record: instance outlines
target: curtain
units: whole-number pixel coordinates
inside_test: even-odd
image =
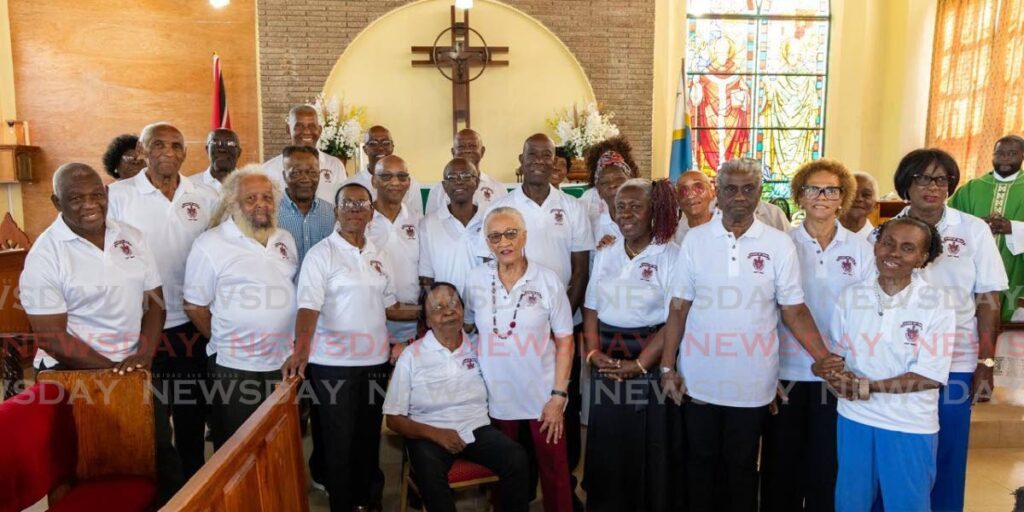
[[[1024,133],[1024,2],[1017,0],[939,0],[933,56],[926,141],[928,146],[941,148],[951,153],[961,166],[962,182],[991,171],[991,153],[996,140],[1007,133]]]

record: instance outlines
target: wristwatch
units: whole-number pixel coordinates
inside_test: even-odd
[[[674,369],[666,366],[660,366],[660,371],[662,375],[676,371]]]
[[[996,363],[995,359],[991,358],[985,358],[983,359],[979,359],[978,362],[979,365],[982,365],[988,368],[994,368],[996,364]]]

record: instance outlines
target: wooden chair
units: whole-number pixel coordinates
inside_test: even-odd
[[[120,377],[109,370],[90,371],[46,371],[39,374],[35,385],[0,405],[0,459],[10,463],[0,466],[0,510],[21,510],[46,496],[52,512],[111,509],[111,500],[116,500],[118,511],[150,511],[156,497],[154,423],[148,371],[139,371]]]
[[[498,477],[486,467],[464,459],[456,459],[448,473],[449,486],[453,491],[457,491],[494,483],[499,481]],[[399,512],[406,512],[408,508],[409,489],[412,488],[414,492],[418,492],[411,474],[411,464],[406,453],[403,448],[402,479],[400,493],[400,503]]]
[[[301,443],[298,409],[296,399],[299,379],[293,379],[281,384],[239,429],[160,511],[169,512],[228,512],[241,511],[252,512],[309,511],[308,490]]]

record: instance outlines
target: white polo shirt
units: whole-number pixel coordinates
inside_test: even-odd
[[[473,202],[482,209],[487,209],[492,202],[508,195],[507,187],[485,173],[481,172],[479,179],[479,184],[473,198]],[[426,210],[426,214],[432,213],[450,204],[450,200],[444,190],[441,182],[437,182],[430,190],[427,197]]]
[[[460,347],[453,351],[442,346],[431,330],[422,338],[416,341],[404,350],[395,364],[383,406],[383,413],[387,415],[406,416],[411,420],[438,428],[455,430],[466,444],[476,441],[472,431],[489,424],[486,386],[482,376],[478,359],[470,341],[464,338]]]
[[[737,407],[757,407],[767,405],[775,397],[779,358],[777,328],[780,316],[779,305],[799,305],[805,300],[800,284],[799,263],[792,240],[786,234],[755,219],[750,228],[738,239],[725,229],[720,216],[710,222],[691,229],[680,249],[680,261],[677,265],[673,296],[692,301],[676,366],[685,379],[689,395],[695,399],[719,405]]]
[[[393,266],[392,277],[396,298],[400,302],[407,304],[417,304],[420,292],[418,266],[420,243],[419,225],[423,215],[411,211],[403,204],[394,222],[375,209],[373,217],[367,228],[366,235],[375,245],[386,253]],[[387,323],[389,332],[395,340],[405,342],[414,339],[416,335],[417,321],[398,322],[389,320]]]
[[[303,263],[298,282],[298,307],[320,311],[312,344],[309,362],[329,366],[370,366],[387,362],[390,353],[385,310],[397,302],[392,279],[393,268],[386,254],[368,239],[361,251],[335,232],[309,249]]]
[[[475,323],[478,331],[478,355],[484,379],[487,385],[490,417],[501,420],[539,419],[555,382],[556,349],[552,333],[557,337],[571,336],[573,332],[572,312],[564,286],[556,273],[531,260],[523,277],[508,291],[502,286],[493,262],[473,268],[467,279],[464,298],[466,305],[466,323]],[[505,340],[494,334],[495,327],[502,336],[506,336],[514,316],[516,324],[511,335]],[[496,305],[492,299],[492,281],[496,286]]]
[[[518,210],[524,218],[528,235],[526,250],[527,257],[532,262],[537,262],[554,271],[564,286],[568,286],[571,275],[571,253],[594,250],[595,244],[592,229],[584,208],[576,201],[552,187],[543,204],[539,205],[525,195],[520,185],[507,196],[493,203],[489,211],[499,207],[512,207]]]
[[[222,183],[212,176],[211,168],[208,167],[205,171],[190,176],[189,179],[190,180],[197,185],[203,185],[210,188],[219,195],[221,192],[223,187]]]
[[[950,372],[974,372],[977,366],[978,354],[976,310],[975,294],[1002,291],[1008,289],[1008,279],[991,230],[983,220],[947,206],[941,219],[936,227],[943,239],[943,252],[937,259],[919,271],[928,282],[943,289],[954,301],[956,315],[957,335]],[[896,216],[900,218],[909,214],[909,205]],[[870,241],[874,242],[877,234],[873,233]]]
[[[160,287],[161,283],[154,259],[141,233],[130,226],[107,220],[103,250],[75,234],[59,216],[39,237],[28,252],[19,283],[20,300],[27,314],[36,315],[67,314],[67,332],[83,341],[101,355],[115,362],[121,361],[137,350],[143,310],[144,292]],[[39,349],[33,364],[38,368],[42,362],[49,367],[56,365],[58,361]]]
[[[208,227],[212,216],[219,202],[219,197],[208,187],[198,186],[184,176],[179,174],[179,185],[170,201],[149,181],[145,169],[132,178],[112,183],[108,189],[108,213],[107,218],[131,225],[141,231],[148,245],[155,249],[153,253],[163,286],[163,294],[167,312],[164,329],[182,325],[189,321],[183,309],[182,287],[184,283],[186,262],[194,240]]]
[[[464,283],[471,269],[493,257],[489,249],[485,244],[481,233],[484,217],[484,209],[479,207],[476,214],[465,226],[453,216],[446,206],[428,215],[420,223],[420,239],[419,275],[439,281],[448,282],[454,285],[460,294],[464,294]]]
[[[837,229],[832,241],[823,249],[802,224],[788,232],[795,246],[799,260],[801,281],[805,302],[813,318],[818,331],[824,335],[829,333],[834,308],[842,290],[848,286],[874,277],[877,273],[872,245],[834,221]],[[821,381],[811,370],[813,359],[781,320],[779,324],[780,348],[780,379],[795,381]]]
[[[594,235],[595,247],[601,240],[604,236],[609,235],[618,240],[622,239],[622,235],[621,230],[611,217],[609,213],[606,211],[591,219],[592,229]]]
[[[410,186],[403,199],[403,203],[410,211],[422,214],[424,210],[423,205],[421,187],[414,177],[410,174]],[[376,200],[377,192],[372,183],[372,176],[368,171],[364,169],[341,183],[338,188],[353,182],[362,185],[368,189],[373,200]],[[335,204],[333,196],[330,203]]]
[[[666,244],[651,244],[631,260],[626,255],[623,238],[619,237],[613,245],[597,251],[585,297],[585,307],[597,312],[599,319],[606,324],[618,327],[633,328],[658,325],[666,321],[672,294],[671,284],[678,258],[679,247],[671,241]]]
[[[296,296],[293,278],[298,269],[298,252],[292,235],[284,229],[275,229],[265,246],[242,233],[233,219],[229,219],[203,234],[196,241],[187,261],[184,299],[193,304],[209,307],[212,313],[211,336],[207,349],[208,354],[217,354],[217,364],[229,368],[256,372],[277,371],[292,352],[296,312]]]
[[[858,376],[874,380],[881,380],[912,372],[943,384],[947,382],[951,361],[949,352],[943,348],[956,331],[953,312],[947,305],[951,299],[944,291],[915,275],[910,286],[891,298],[895,303],[892,309],[883,308],[880,317],[874,278],[848,287],[842,293],[834,313],[836,317],[831,326],[833,339],[840,340],[840,355],[844,355],[847,368]],[[838,413],[846,418],[876,428],[916,434],[931,434],[939,431],[938,408],[939,389],[906,393],[872,393],[867,401],[838,400]]]
[[[870,221],[871,220],[866,220],[864,226],[860,230],[856,232],[856,235],[866,240],[870,240],[875,227]]]
[[[320,150],[319,154],[320,172],[319,180],[315,196],[335,205],[335,193],[346,179],[347,175],[344,165],[341,160]],[[286,190],[286,185],[283,170],[283,156],[280,154],[262,164],[263,170],[281,190]]]
[[[606,202],[600,198],[598,190],[595,186],[586,189],[577,200],[583,205],[589,218],[593,219],[602,214],[608,214],[609,210]]]

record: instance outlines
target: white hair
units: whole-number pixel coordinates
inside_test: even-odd
[[[319,112],[314,106],[307,104],[301,104],[303,105],[298,105],[291,108],[288,115],[288,125],[290,129],[294,125],[297,117],[300,113],[306,113],[313,114],[317,120],[317,124],[320,125]]]
[[[484,220],[484,225],[485,233],[488,229],[491,221],[494,217],[501,215],[507,215],[513,218],[517,224],[518,229],[525,230],[525,220],[520,211],[513,207],[497,207],[490,211],[486,216]]]
[[[719,168],[716,178],[716,186],[720,187],[724,186],[724,176],[734,174],[753,174],[758,178],[758,182],[761,183],[762,173],[762,166],[760,162],[752,158],[744,157],[730,160],[722,164]]]
[[[99,174],[90,166],[86,164],[77,162],[72,162],[64,164],[57,168],[52,177],[52,192],[59,200],[61,197],[61,193],[66,181],[70,179],[75,173],[82,172],[89,172],[95,174],[99,179]]]
[[[139,142],[143,148],[147,148],[156,131],[164,129],[169,129],[174,131],[183,136],[182,132],[177,128],[168,122],[160,121],[162,122],[153,123],[144,127],[140,133]]]
[[[862,178],[871,183],[873,188],[874,194],[874,198],[877,199],[878,197],[878,191],[879,189],[877,180],[871,174],[864,172],[857,171],[853,173],[853,178]]]
[[[282,197],[283,193],[278,184],[257,164],[250,164],[229,174],[223,183],[220,202],[210,222],[210,228],[215,227],[223,222],[237,210],[239,201],[239,191],[241,183],[245,178],[253,176],[260,176],[265,178],[271,183],[275,205],[279,203]]]

